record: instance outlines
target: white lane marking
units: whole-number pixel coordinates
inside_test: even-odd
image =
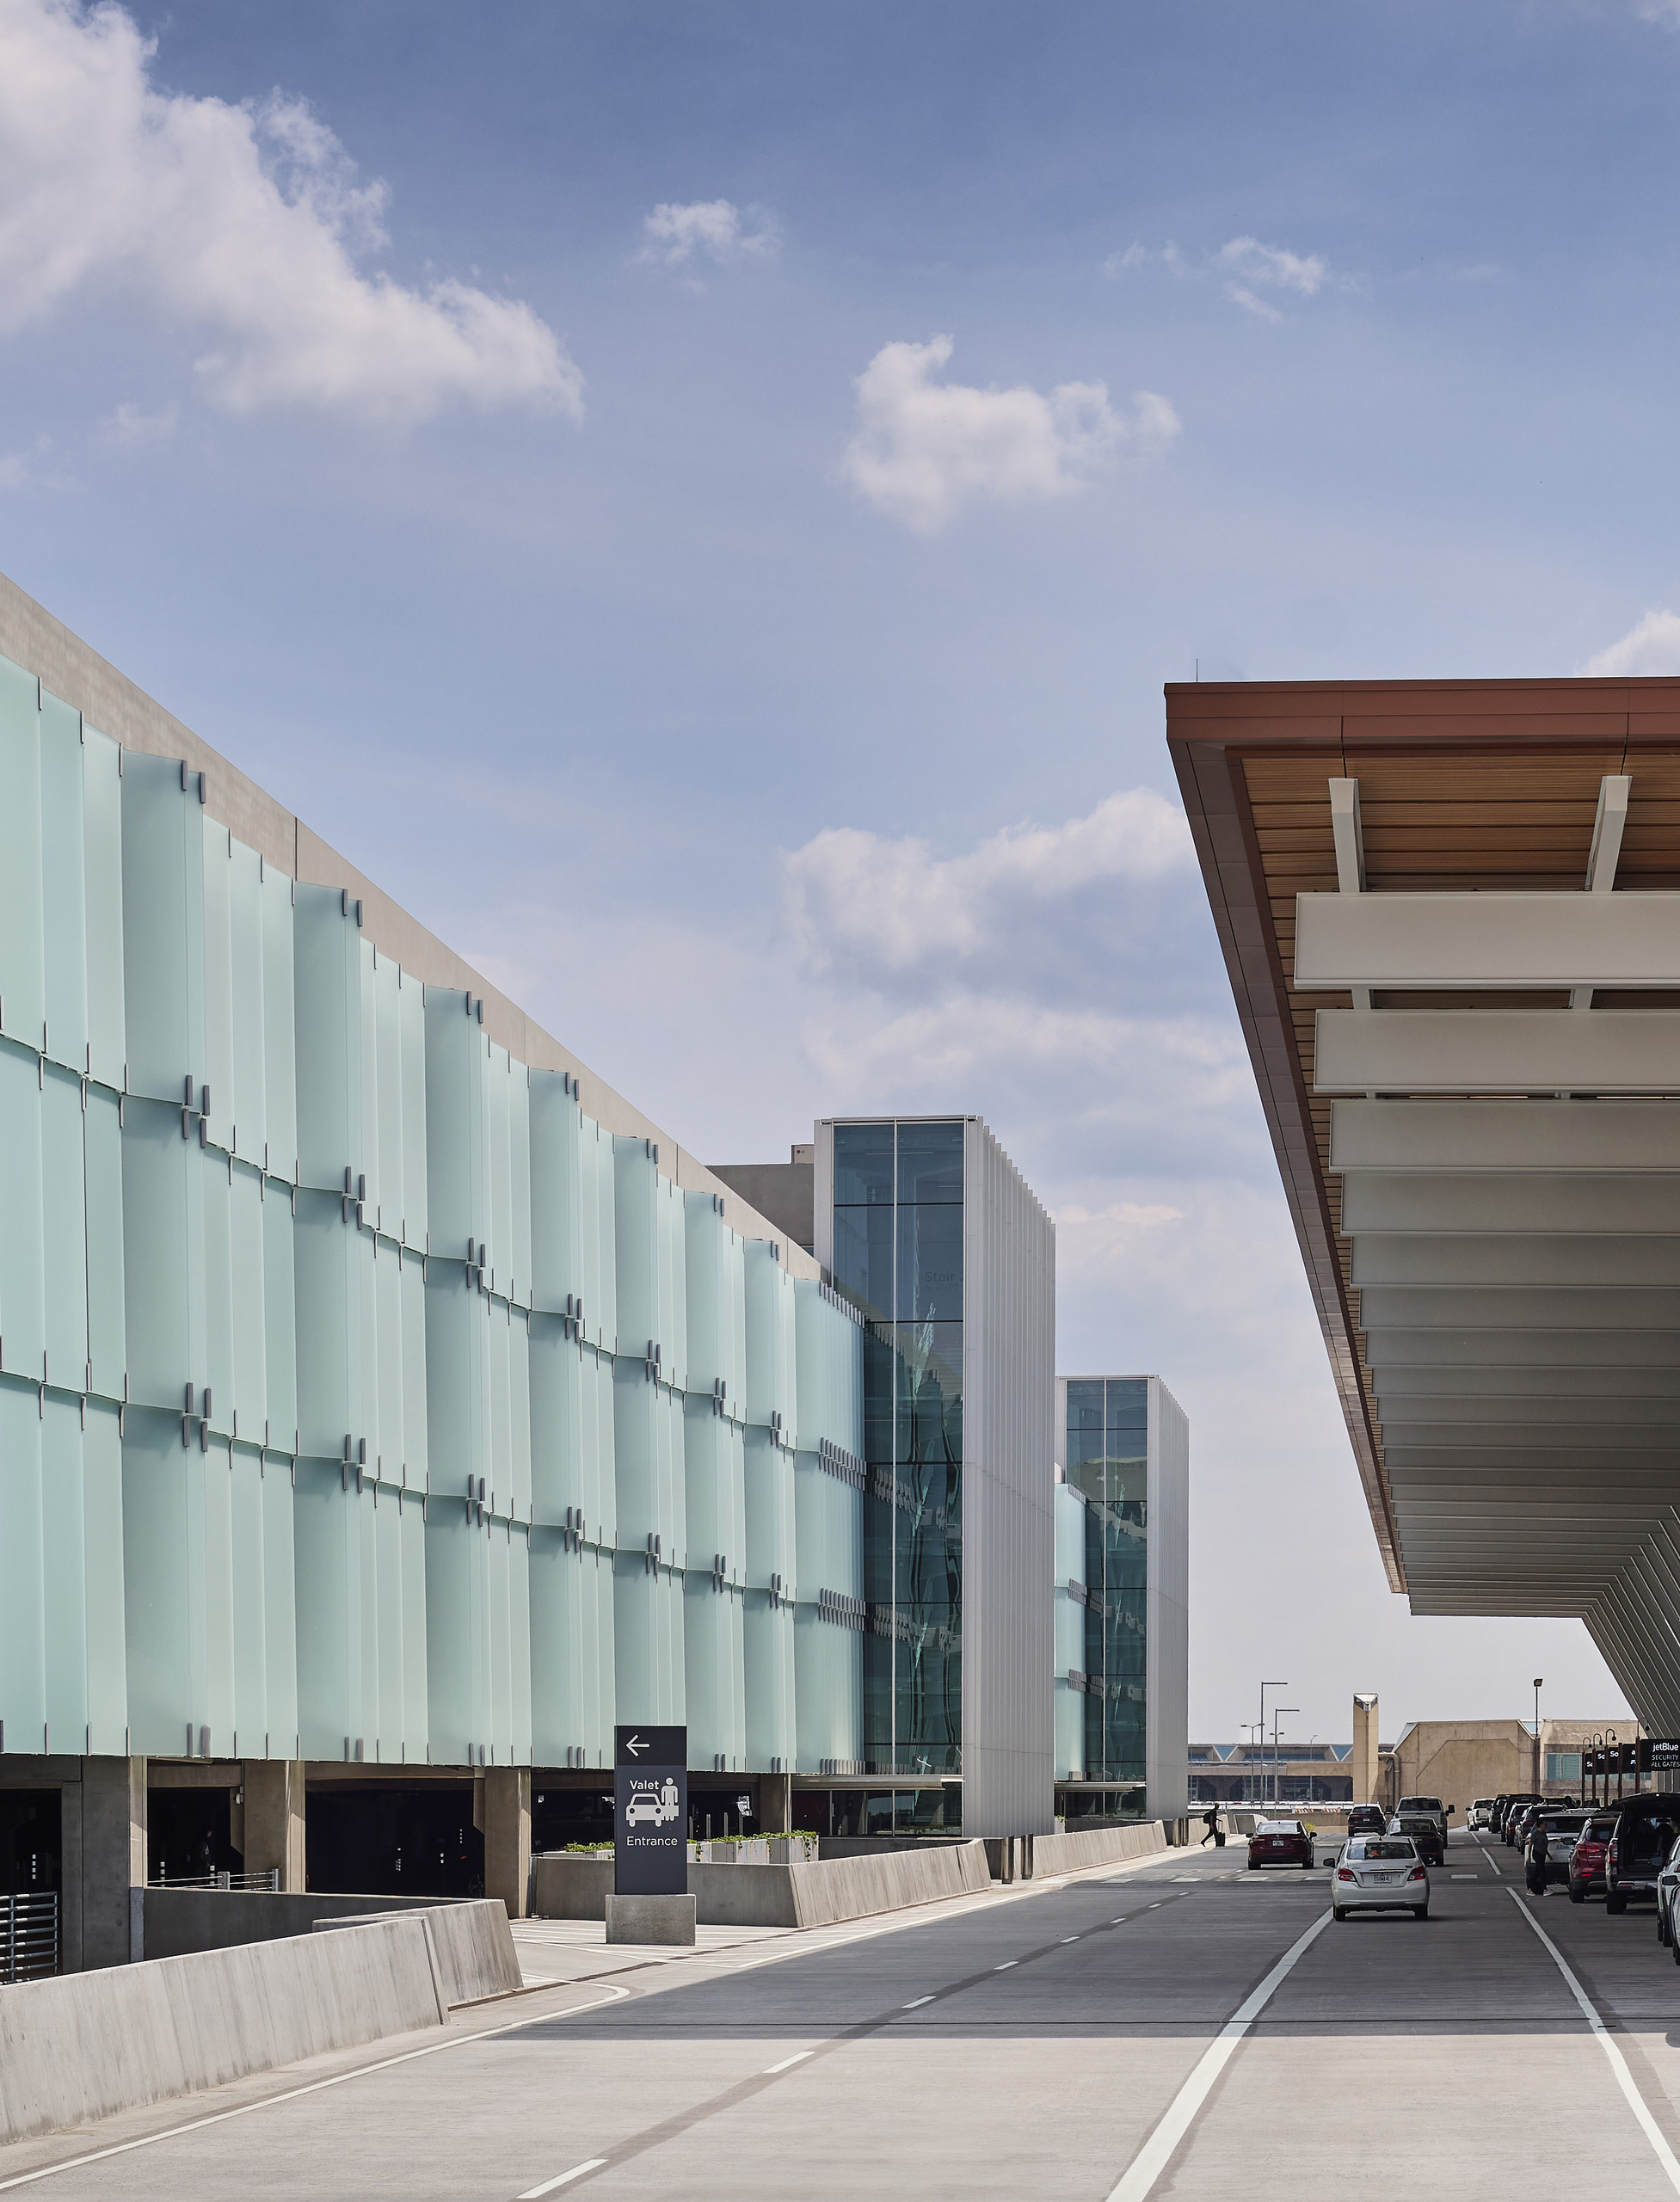
[[[258,2112],[431,2055],[532,2026],[561,2021],[628,1997],[631,1990],[604,1983],[594,1984],[606,1991],[595,2002],[565,2011],[538,2014],[433,2044],[245,2104],[186,2122],[151,2135],[80,2155],[0,2182],[0,2193],[34,2183],[75,2168]]]
[[[537,2199],[551,2193],[606,2163],[606,2159],[590,2159],[580,2163],[546,2182],[525,2191],[518,2199],[518,2202],[537,2202]]]
[[[1079,1938],[1077,1935],[1061,1938],[1062,1946],[1076,1941]]]
[[[914,1999],[900,2008],[908,2010],[916,2008],[931,2002],[934,1998],[931,1994]]]
[[[1474,1872],[1468,1873],[1455,1873],[1450,1875],[1450,1879],[1455,1881],[1475,1881],[1479,1879],[1479,1875]]]
[[[1484,1845],[1478,1843],[1476,1846],[1487,1862],[1496,1877],[1502,1878],[1501,1870]]]
[[[1523,1904],[1517,1890],[1510,1891],[1521,1915],[1548,1949],[1611,2065],[1619,2087],[1656,2155],[1672,2188],[1680,2194],[1680,2165],[1635,2084],[1628,2064],[1593,2004],[1559,1949]]]
[[[1009,1960],[994,1967],[994,1972],[1014,1968],[1019,1961]]]
[[[815,2055],[815,2051],[806,2051],[797,2052],[765,2070],[765,2076],[777,2076]],[[524,2202],[524,2198],[520,2198],[520,2202]]]
[[[1142,2202],[1152,2192],[1240,2040],[1291,1969],[1320,1932],[1330,1923],[1332,1915],[1327,1910],[1302,1934],[1240,2007],[1203,2055],[1108,2198],[1106,2202]]]

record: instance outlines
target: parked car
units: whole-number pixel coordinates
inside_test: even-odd
[[[1508,1818],[1505,1838],[1506,1845],[1524,1853],[1535,1814],[1541,1809],[1542,1800],[1533,1799],[1522,1802]]]
[[[1569,1881],[1570,1861],[1578,1840],[1588,1824],[1590,1815],[1578,1810],[1560,1810],[1548,1805],[1536,1808],[1530,1813],[1524,1848],[1525,1870],[1532,1873],[1532,1851],[1537,1833],[1543,1825],[1547,1839],[1546,1883]]]
[[[1467,1828],[1473,1832],[1485,1831],[1491,1827],[1492,1811],[1496,1800],[1491,1797],[1474,1799],[1467,1818]]]
[[[1671,1848],[1658,1875],[1656,1897],[1657,1934],[1659,1944],[1673,1947],[1676,1929],[1675,1903],[1677,1891],[1680,1891],[1680,1839]],[[1680,1955],[1677,1955],[1677,1963],[1680,1963]]]
[[[1648,1792],[1621,1800],[1606,1859],[1606,1910],[1620,1914],[1634,1898],[1656,1898],[1658,1877],[1680,1831],[1680,1793]]]
[[[1299,1866],[1310,1869],[1314,1864],[1312,1836],[1299,1819],[1264,1819],[1258,1822],[1249,1843],[1248,1870],[1258,1870],[1268,1865]]]
[[[1355,1910],[1406,1910],[1420,1920],[1428,1917],[1430,1885],[1427,1866],[1418,1854],[1417,1844],[1410,1836],[1390,1835],[1351,1838],[1341,1852],[1332,1879],[1332,1916],[1339,1922]]]
[[[1516,1844],[1516,1822],[1521,1812],[1542,1800],[1535,1793],[1512,1793],[1504,1799],[1496,1831],[1509,1848]]]
[[[1588,1813],[1586,1822],[1571,1851],[1568,1876],[1568,1892],[1572,1902],[1581,1904],[1588,1895],[1605,1892],[1605,1865],[1609,1843],[1615,1827],[1615,1814],[1600,1811]]]
[[[1349,1836],[1359,1834],[1382,1834],[1387,1830],[1388,1815],[1377,1805],[1365,1804],[1349,1806],[1346,1822],[1346,1831]]]
[[[1431,1814],[1401,1811],[1391,1820],[1387,1832],[1391,1835],[1408,1837],[1415,1845],[1425,1866],[1444,1866],[1445,1838],[1438,1821]]]
[[[1449,1820],[1458,1811],[1455,1805],[1443,1805],[1440,1798],[1419,1795],[1400,1797],[1395,1809],[1397,1816],[1428,1816],[1436,1820],[1443,1844],[1449,1831]]]

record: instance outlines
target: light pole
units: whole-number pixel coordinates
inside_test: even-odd
[[[1534,1750],[1533,1760],[1533,1789],[1537,1799],[1542,1793],[1541,1767],[1540,1693],[1544,1678],[1535,1677],[1533,1682],[1535,1695]]]
[[[1272,1750],[1273,1769],[1272,1774],[1272,1799],[1275,1806],[1279,1801],[1279,1780],[1278,1722],[1282,1713],[1295,1712],[1301,1708],[1280,1707],[1275,1706],[1273,1713]]]
[[[1265,1699],[1268,1688],[1279,1688],[1290,1686],[1287,1682],[1263,1681],[1260,1685],[1260,1698],[1259,1745],[1263,1756],[1266,1730]]]

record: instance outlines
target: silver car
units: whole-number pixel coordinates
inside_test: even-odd
[[[1429,1916],[1430,1876],[1415,1842],[1409,1836],[1386,1834],[1351,1838],[1344,1846],[1334,1867],[1332,1883],[1332,1907],[1334,1918],[1341,1922],[1356,1910],[1405,1910],[1421,1921]]]

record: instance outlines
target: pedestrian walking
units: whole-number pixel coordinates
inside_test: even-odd
[[[1203,1817],[1206,1831],[1198,1847],[1205,1847],[1210,1838],[1219,1848],[1225,1847],[1226,1836],[1219,1824],[1218,1808],[1215,1804]]]
[[[1542,1896],[1547,1892],[1549,1850],[1546,1824],[1543,1817],[1537,1817],[1529,1838],[1526,1879],[1528,1889],[1533,1893]]]

